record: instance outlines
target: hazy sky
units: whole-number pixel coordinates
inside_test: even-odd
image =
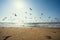
[[[36,22],[36,21],[40,22],[44,22],[48,21],[46,22],[50,21],[60,21],[60,0],[0,0],[0,23],[1,21],[8,22]],[[31,9],[32,9],[32,10],[31,11]],[[57,19],[58,20],[56,20],[56,19]]]

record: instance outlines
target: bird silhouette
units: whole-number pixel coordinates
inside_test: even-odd
[[[32,10],[32,8],[29,9]]]
[[[49,16],[48,18],[50,19],[52,17]]]
[[[43,15],[43,13],[40,14]]]
[[[30,15],[32,15],[31,12]]]
[[[2,20],[4,21],[4,20],[8,18],[6,17],[5,16]]]
[[[17,14],[14,15],[17,16]]]
[[[42,18],[40,17],[39,17],[40,19]]]
[[[26,11],[25,13],[27,13]]]

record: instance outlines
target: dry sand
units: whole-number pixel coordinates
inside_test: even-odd
[[[56,29],[55,27],[55,29],[51,28],[35,28],[37,27],[33,28],[26,28],[16,27],[12,27],[6,28],[8,27],[3,28],[5,27],[0,27],[0,40],[60,40],[60,29]]]

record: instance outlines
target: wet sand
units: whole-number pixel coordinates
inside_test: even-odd
[[[27,28],[17,27],[0,27],[0,40],[60,40],[60,29],[56,28],[55,29],[53,28],[35,28],[37,27],[33,28],[35,27],[31,28]]]

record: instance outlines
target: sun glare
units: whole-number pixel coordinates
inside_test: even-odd
[[[14,1],[14,5],[16,9],[21,9],[25,7],[25,6],[24,2],[20,1],[16,1],[15,3]]]
[[[25,13],[23,13],[27,10],[24,9],[28,6],[24,3],[26,2],[20,1],[15,1],[13,5],[14,5],[14,8],[19,12],[16,14],[20,14],[21,15],[17,16],[18,18],[19,19],[15,21],[18,23],[20,23],[18,22],[23,23],[22,21],[25,21],[25,19],[22,19],[25,17]],[[21,19],[21,17],[22,17],[22,18]]]

